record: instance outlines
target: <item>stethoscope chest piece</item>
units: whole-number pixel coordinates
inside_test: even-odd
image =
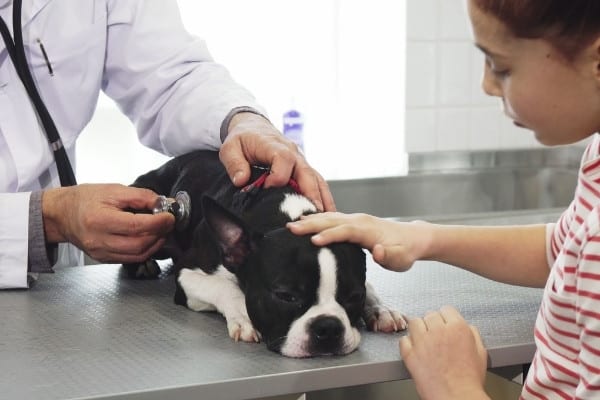
[[[177,230],[181,231],[187,227],[191,214],[191,200],[187,192],[181,191],[176,193],[175,198],[169,198],[163,195],[159,196],[153,208],[153,213],[168,212],[174,216],[176,220],[175,226]]]

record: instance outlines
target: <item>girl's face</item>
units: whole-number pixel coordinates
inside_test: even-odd
[[[481,49],[485,56],[485,67],[482,86],[486,93],[500,98],[506,115],[517,125],[534,131],[537,140],[544,145],[557,145],[573,143],[583,139],[600,130],[600,76],[598,43],[594,43],[584,50],[573,60],[568,60],[563,56],[546,40],[516,38],[500,20],[489,14],[485,14],[475,5],[473,0],[467,1],[476,46]]]

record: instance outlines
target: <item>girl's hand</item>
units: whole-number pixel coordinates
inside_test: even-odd
[[[409,334],[401,338],[399,343],[401,356],[415,383],[417,390],[422,400],[435,399],[489,399],[483,388],[487,364],[487,354],[477,329],[466,322],[456,309],[446,305],[437,312],[430,312],[423,318],[409,319],[408,328]]]
[[[298,221],[288,223],[288,228],[297,235],[318,233],[311,238],[314,244],[320,246],[335,242],[351,242],[357,244],[371,252],[374,260],[385,268],[398,271],[408,270],[416,260],[421,259],[426,256],[426,250],[430,240],[429,224],[419,221],[407,223],[383,219],[366,214],[347,214],[332,212],[304,216]]]
[[[154,215],[150,213],[134,213],[127,210],[151,211],[158,194],[150,190],[114,184],[88,184],[47,190],[42,196],[42,210],[47,243],[70,242],[96,260],[104,262],[131,263],[145,261],[164,244],[166,234],[173,229],[175,218],[169,213],[161,213]]]

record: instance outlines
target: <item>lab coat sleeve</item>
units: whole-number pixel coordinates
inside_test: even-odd
[[[107,31],[107,45],[103,89],[107,95],[116,101],[124,113],[135,123],[141,143],[162,153],[173,156],[195,149],[219,149],[221,142],[219,134],[222,122],[232,109],[238,107],[251,107],[264,114],[264,110],[256,102],[251,93],[234,81],[224,66],[214,62],[204,41],[189,34],[183,27],[176,0],[108,0]]]
[[[30,192],[23,193],[0,193],[0,232],[0,271],[0,289],[13,288],[27,288],[28,227]]]
[[[28,239],[29,243],[28,250],[28,271],[33,273],[46,272],[53,272],[52,266],[56,261],[57,244],[47,245],[45,237],[42,208],[42,199],[43,191],[36,191],[31,193],[29,204],[29,228]],[[49,255],[53,258],[51,262]]]

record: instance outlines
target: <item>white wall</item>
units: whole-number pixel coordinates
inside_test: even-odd
[[[305,153],[310,163],[327,179],[400,174],[406,172],[406,155],[404,151],[404,104],[405,2],[394,0],[232,0],[208,1],[178,0],[184,23],[189,31],[206,39],[214,59],[228,67],[234,78],[250,89],[267,109],[271,121],[281,130],[283,112],[294,103],[305,116]],[[102,98],[95,118],[87,128],[78,148],[78,179],[83,182],[112,181],[130,183],[137,175],[165,161],[159,155],[138,145],[131,124],[119,114],[110,101]],[[119,143],[119,148],[110,152],[113,156],[110,161],[97,157],[99,148],[114,149],[114,143]]]
[[[406,172],[406,152],[501,149],[539,147],[531,133],[513,126],[502,114],[498,100],[485,96],[480,87],[484,59],[472,42],[463,0],[254,0],[225,0],[215,1],[179,0],[185,25],[191,32],[206,38],[215,59],[229,67],[235,79],[252,90],[268,111],[273,123],[281,129],[281,114],[294,102],[305,115],[305,147],[308,160],[328,179],[338,179],[402,174]],[[128,183],[141,173],[163,162],[165,157],[138,145],[131,124],[104,98],[100,103],[96,117],[88,127],[80,143],[78,154],[78,176],[81,181],[114,181]],[[102,148],[111,150],[111,160],[96,155]]]
[[[474,47],[469,27],[464,0],[407,0],[407,55],[406,128],[406,151],[411,152],[445,151],[452,150],[480,150],[540,147],[530,131],[517,128],[502,113],[499,100],[486,96],[481,89],[480,84],[484,62],[483,54]]]

